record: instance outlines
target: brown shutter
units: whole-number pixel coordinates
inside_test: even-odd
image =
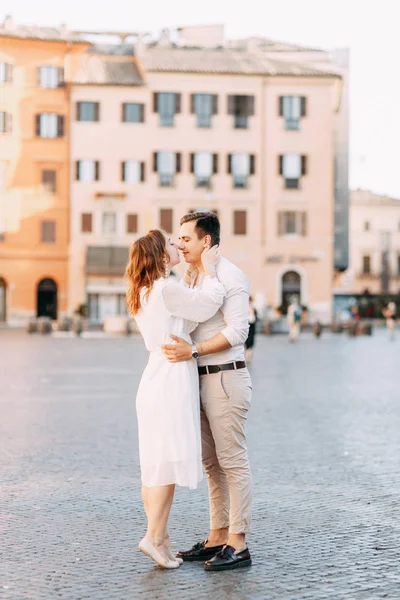
[[[124,160],[121,164],[121,181],[124,182],[125,182],[126,172],[126,167],[125,169],[126,164]]]
[[[12,131],[12,114],[10,113],[5,113],[5,132],[7,133],[11,133]]]
[[[35,122],[36,136],[40,137],[41,131],[40,125],[41,115],[39,114],[35,116]]]
[[[255,173],[255,155],[251,154],[250,157],[250,175],[254,175]]]
[[[76,161],[76,180],[79,181],[80,179],[80,161],[78,161],[80,160]]]
[[[155,152],[153,154],[153,170],[154,172],[158,172],[158,154],[159,153]]]
[[[218,114],[218,95],[214,95],[216,94],[212,95],[212,114],[214,115]]]
[[[81,216],[81,231],[87,233],[91,233],[92,231],[92,214],[90,213],[82,213]]]
[[[13,80],[13,65],[11,64],[6,64],[6,81],[8,82],[12,82]]]
[[[145,106],[144,104],[140,104],[140,122],[143,123],[144,123],[145,119]]]
[[[138,229],[138,215],[136,214],[127,214],[127,233],[137,233]]]
[[[307,115],[307,98],[305,97],[301,97],[301,117],[306,117]]]
[[[278,171],[280,175],[283,175],[283,163],[284,157],[283,155],[279,155],[278,160]]]
[[[233,155],[229,154],[227,156],[227,173],[230,174],[232,173],[232,156]]]
[[[46,191],[50,193],[55,193],[56,191],[56,171],[54,170],[49,170],[45,169],[47,170],[42,170],[42,184],[45,190]]]
[[[58,85],[59,87],[63,87],[65,83],[65,72],[64,68],[58,68]]]
[[[65,121],[64,116],[60,115],[58,115],[57,118],[57,137],[60,137],[58,138],[64,137],[65,127],[64,128],[64,123]]]
[[[190,110],[191,114],[195,114],[195,94],[191,94],[190,97]]]
[[[95,181],[99,181],[100,179],[100,163],[99,161],[95,161]]]
[[[306,236],[307,234],[307,214],[306,212],[302,212],[300,213],[301,223],[301,227],[300,232],[302,236]]]
[[[235,100],[236,96],[232,95],[228,95],[228,115],[234,115],[235,113]]]
[[[124,103],[122,103],[121,108],[121,122],[126,122],[126,104]]]
[[[192,153],[190,155],[190,173],[194,173],[195,167],[195,155],[196,154]]]
[[[140,165],[140,181],[143,182],[145,181],[145,162],[141,162]]]
[[[77,102],[76,105],[76,120],[79,121],[81,120],[81,102]]]
[[[173,221],[173,210],[171,209],[160,209],[160,228],[164,230],[164,231],[168,233],[172,233],[173,227],[172,225]]]
[[[213,154],[213,174],[217,174],[218,172],[218,154]]]
[[[97,101],[95,104],[94,102],[94,119],[97,123],[99,121],[100,113],[100,105]]]
[[[153,95],[153,112],[156,113],[158,112],[158,93],[154,92]]]
[[[175,96],[175,114],[179,114],[181,111],[181,95],[180,93],[176,93]]]
[[[246,114],[249,116],[253,116],[255,113],[255,97],[253,96],[247,96],[247,103],[246,101],[247,107],[246,106],[247,109]]]
[[[277,234],[278,232],[278,236],[280,236],[284,235],[284,229],[285,213],[281,211],[279,211],[277,215],[278,219],[278,224],[277,222],[278,229]]]
[[[176,153],[176,173],[180,173],[181,171],[181,161],[182,163],[181,157],[181,153]]]
[[[44,242],[48,243],[52,243],[56,241],[56,226],[55,221],[41,221],[41,241]]]
[[[284,96],[280,96],[278,99],[279,108],[278,111],[279,116],[284,116]]]
[[[307,157],[306,155],[302,155],[301,158],[301,175],[306,175],[307,173]]]
[[[247,233],[247,212],[244,210],[235,210],[234,213],[234,234],[237,235],[246,235]]]

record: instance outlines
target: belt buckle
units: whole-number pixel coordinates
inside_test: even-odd
[[[205,365],[206,373],[208,376],[209,372],[208,365]]]

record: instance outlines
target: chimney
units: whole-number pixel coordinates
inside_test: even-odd
[[[163,29],[160,34],[159,40],[158,41],[158,45],[161,46],[170,46],[171,44],[171,33],[169,29]]]
[[[61,38],[65,38],[68,36],[69,32],[68,28],[66,24],[61,24],[59,28],[59,30]]]
[[[15,30],[15,24],[12,16],[11,15],[7,15],[5,18],[3,25],[4,25],[4,29],[7,31],[11,31]]]

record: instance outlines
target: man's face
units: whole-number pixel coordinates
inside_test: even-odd
[[[210,242],[210,236],[207,235],[200,239],[195,229],[196,225],[196,221],[194,220],[182,224],[180,228],[179,248],[182,252],[185,262],[190,263],[197,263],[201,261],[201,255],[204,249]]]

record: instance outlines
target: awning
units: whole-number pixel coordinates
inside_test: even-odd
[[[124,275],[129,256],[129,247],[99,246],[90,246],[87,248],[86,263],[86,274],[107,275],[113,275],[120,276]]]

